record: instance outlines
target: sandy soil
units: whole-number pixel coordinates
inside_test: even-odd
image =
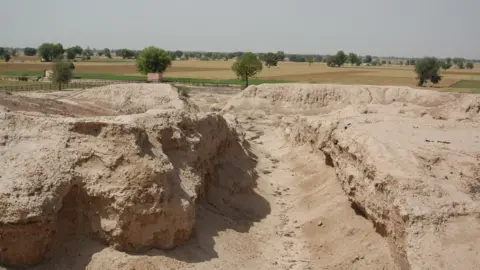
[[[237,269],[394,269],[386,241],[374,230],[372,223],[354,212],[331,168],[313,161],[319,158],[302,148],[292,148],[283,135],[274,132],[271,119],[255,119],[239,115],[239,127],[251,144],[251,149],[257,158],[258,184],[255,189],[256,197],[242,204],[243,208],[231,213],[225,213],[206,203],[197,206],[196,232],[188,242],[171,251],[154,250],[142,255],[121,252],[93,240],[82,237],[74,237],[63,245],[62,251],[55,254],[53,258],[30,269]],[[63,114],[71,116],[109,115],[108,111],[89,110],[79,111],[85,104],[70,104],[67,109],[61,106],[66,104],[56,100],[67,100],[73,96],[81,96],[83,91],[42,94],[28,94],[24,96],[11,96],[2,99],[2,105],[12,110],[37,111],[43,113],[53,113],[64,108]],[[189,94],[201,111],[218,111],[239,90],[225,89],[217,92],[205,89],[193,89]],[[88,107],[98,109],[97,105]],[[13,104],[24,104],[19,107]]]
[[[388,239],[380,234],[371,221],[349,200],[334,168],[328,166],[326,160],[319,160],[319,155],[306,145],[294,144],[284,134],[282,124],[286,122],[295,123],[295,115],[300,107],[278,109],[274,106],[272,111],[252,111],[248,109],[233,112],[223,109],[238,91],[233,89],[214,89],[196,88],[189,92],[190,98],[196,105],[186,109],[203,112],[221,112],[225,118],[237,123],[237,131],[244,135],[256,160],[257,184],[253,193],[248,196],[232,194],[232,200],[242,201],[235,210],[224,211],[206,202],[198,203],[196,211],[195,233],[187,242],[172,250],[167,251],[153,250],[141,254],[125,253],[106,246],[95,240],[78,236],[72,236],[52,258],[32,268],[36,270],[57,269],[99,269],[103,270],[118,269],[126,270],[141,269],[318,269],[399,269],[393,258]],[[101,103],[79,103],[82,97],[87,99],[88,91],[73,91],[68,93],[28,94],[0,97],[0,105],[12,110],[34,111],[48,114],[63,110],[62,114],[74,117],[94,115],[114,115],[113,111],[101,110]],[[406,110],[400,114],[422,114],[422,110],[414,105],[404,109],[401,105],[394,111]],[[125,108],[131,98],[118,105],[114,98],[110,105],[136,114],[139,108]],[[323,112],[323,106],[301,110],[304,115],[315,115]],[[293,97],[288,102],[312,105],[320,102]],[[441,112],[437,113],[433,104],[429,116],[442,118]],[[150,106],[149,100],[141,100],[142,105],[140,109],[145,110]],[[102,101],[116,93],[105,91]],[[352,94],[351,99],[358,100],[362,98]],[[72,105],[67,109],[62,107],[66,103]],[[369,108],[365,108],[364,115],[369,114]],[[419,97],[411,97],[413,104]],[[234,104],[238,109],[244,104]],[[43,108],[42,104],[48,106],[48,110]],[[89,108],[82,111],[77,108]]]

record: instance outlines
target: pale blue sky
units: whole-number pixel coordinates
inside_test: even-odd
[[[0,46],[36,47],[43,42],[61,42],[65,47],[77,44],[94,48],[124,48],[139,49],[152,45],[169,50],[236,51],[247,51],[262,52],[282,50],[288,53],[307,53],[332,54],[341,49],[350,52],[383,56],[455,56],[480,59],[480,0],[289,0],[172,0],[168,1],[154,0],[80,0],[0,0],[2,13],[0,20],[3,30],[0,39]]]

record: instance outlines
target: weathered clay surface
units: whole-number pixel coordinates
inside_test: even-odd
[[[480,97],[475,95],[443,93],[399,87],[389,87],[325,85],[302,85],[287,84],[253,86],[245,90],[225,106],[224,111],[243,111],[256,112],[261,115],[279,113],[285,134],[294,145],[308,145],[322,157],[319,161],[335,168],[337,176],[357,213],[371,220],[379,234],[389,239],[390,246],[397,266],[404,269],[477,269],[480,264],[480,163]],[[300,116],[288,116],[295,113]]]
[[[81,233],[102,241],[120,250],[136,252],[152,248],[171,249],[188,239],[195,224],[195,201],[202,197],[217,207],[228,207],[228,194],[232,192],[248,192],[255,176],[251,160],[242,145],[239,137],[222,116],[215,114],[194,115],[189,112],[190,105],[179,98],[176,90],[169,86],[161,85],[154,86],[126,85],[124,91],[113,92],[109,87],[89,90],[90,92],[64,98],[72,102],[88,102],[98,104],[97,96],[112,95],[108,102],[102,101],[105,108],[118,114],[128,112],[137,114],[114,116],[68,117],[39,112],[33,108],[25,111],[13,111],[6,107],[0,107],[0,245],[0,264],[23,266],[38,263],[59,243],[72,234]],[[244,165],[241,175],[232,175],[224,182],[219,181],[219,177],[240,162]],[[132,94],[155,102],[132,101]],[[215,198],[208,197],[214,191]]]

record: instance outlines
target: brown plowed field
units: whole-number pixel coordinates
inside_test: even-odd
[[[81,73],[98,74],[102,74],[129,75],[137,73],[136,66],[133,64],[76,64],[75,72]],[[0,72],[28,72],[36,71],[41,72],[47,69],[52,69],[52,63],[0,63]],[[168,72],[185,72],[208,71],[214,71],[225,70],[225,68],[219,67],[220,68],[212,67],[177,67],[173,66],[168,69]]]

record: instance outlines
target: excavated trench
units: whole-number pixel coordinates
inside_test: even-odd
[[[31,269],[253,269],[447,269],[456,266],[466,270],[479,263],[475,254],[480,251],[480,225],[474,221],[480,215],[476,190],[471,188],[478,180],[480,163],[478,129],[477,97],[433,93],[406,88],[298,85],[252,86],[234,97],[229,90],[221,93],[198,88],[190,93],[190,101],[179,98],[175,90],[166,86],[138,85],[129,88],[126,94],[111,86],[56,98],[28,99],[29,105],[44,102],[57,105],[55,111],[41,111],[50,117],[31,115],[37,109],[6,111],[6,121],[0,126],[3,168],[7,172],[1,179],[0,208],[6,210],[1,222],[0,260],[7,265],[24,266],[43,261]],[[70,113],[57,113],[63,102],[87,107],[103,117]],[[28,257],[19,253],[26,240],[32,243]],[[21,171],[7,170],[21,164],[41,164],[24,167]],[[30,208],[29,219],[42,222],[26,223],[22,220]],[[21,100],[8,96],[8,106]],[[131,115],[112,116],[123,111]],[[25,239],[15,242],[21,232]],[[13,202],[23,208],[9,207]],[[460,236],[468,229],[468,237]],[[454,242],[454,249],[445,245]]]

